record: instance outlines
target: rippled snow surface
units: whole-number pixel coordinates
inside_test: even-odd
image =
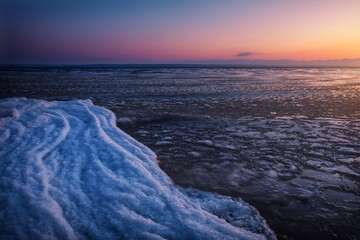
[[[205,67],[109,67],[0,68],[0,94],[4,97],[22,96],[52,100],[91,99],[96,104],[112,110],[117,116],[117,125],[123,130],[155,152],[158,157],[159,165],[175,183],[184,187],[191,187],[241,198],[257,208],[279,239],[360,239],[360,68],[275,68]]]
[[[41,100],[28,100],[23,97],[0,100],[0,170],[1,174],[0,193],[1,208],[0,213],[0,239],[172,239],[274,239],[274,235],[254,208],[245,203],[240,199],[233,199],[215,194],[192,190],[186,190],[176,187],[156,163],[156,156],[152,151],[117,128],[115,115],[108,110],[93,105],[90,100],[84,100],[65,102],[49,102]]]

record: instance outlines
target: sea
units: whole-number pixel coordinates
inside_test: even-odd
[[[360,239],[360,68],[317,67],[269,67],[197,65],[89,65],[81,66],[0,66],[0,98],[21,97],[65,101],[79,99],[91,99],[93,103],[109,109],[116,114],[118,127],[148,147],[156,153],[159,166],[179,186],[213,192],[245,200],[257,209],[280,239]]]

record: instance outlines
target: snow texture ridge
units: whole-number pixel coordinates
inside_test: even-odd
[[[274,239],[275,236],[255,209],[241,200],[189,189],[183,189],[174,185],[168,177],[157,165],[156,156],[152,151],[117,128],[115,115],[110,111],[92,104],[91,100],[81,100],[65,102],[49,102],[41,100],[29,100],[24,98],[0,99],[0,222],[0,239],[181,239]]]

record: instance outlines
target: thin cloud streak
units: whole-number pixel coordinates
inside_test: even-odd
[[[242,52],[236,55],[238,57],[243,57],[255,55],[254,54],[253,52]]]

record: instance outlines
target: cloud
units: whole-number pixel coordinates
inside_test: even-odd
[[[243,57],[250,56],[254,54],[253,52],[242,52],[236,55],[238,57]]]

